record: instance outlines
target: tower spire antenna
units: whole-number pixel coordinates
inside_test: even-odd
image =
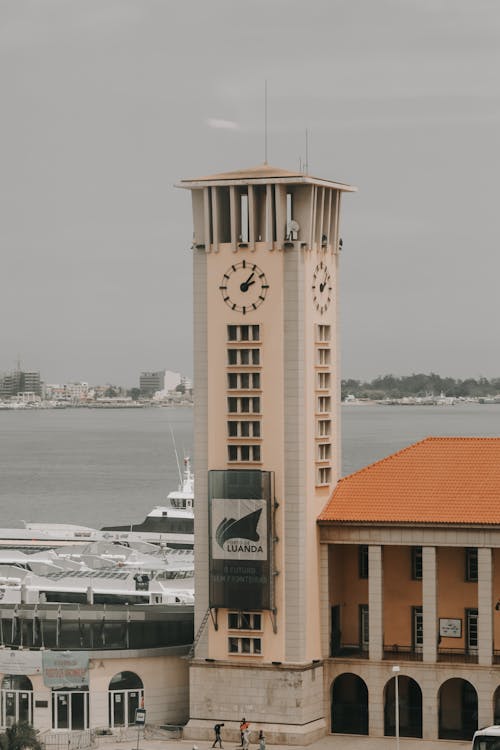
[[[304,173],[308,175],[309,167],[309,161],[308,134],[308,130],[306,127],[305,132],[305,154]]]
[[[268,165],[268,113],[267,90],[267,79],[265,80],[264,113],[264,158],[264,164]]]

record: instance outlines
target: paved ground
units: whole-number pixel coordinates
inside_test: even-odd
[[[310,750],[469,750],[471,743],[462,741],[449,741],[441,740],[435,741],[401,738],[398,749],[396,739],[391,737],[376,738],[348,735],[329,735],[309,746]],[[212,743],[208,741],[195,741],[168,739],[144,739],[141,734],[139,741],[139,750],[193,750],[193,746],[200,750],[210,750]],[[137,750],[137,741],[124,740],[116,741],[107,738],[99,745],[104,750]],[[269,745],[269,750],[297,750],[297,746]],[[227,742],[223,746],[224,750],[235,750],[238,746]],[[258,750],[258,745],[252,744],[249,750]]]

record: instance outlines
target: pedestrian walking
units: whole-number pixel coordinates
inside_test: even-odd
[[[242,744],[243,750],[249,750],[249,726],[248,723],[243,731],[243,735]]]
[[[260,730],[259,733],[258,740],[259,746],[259,750],[266,750],[266,742],[263,730]]]
[[[218,723],[214,725],[214,729],[215,737],[212,747],[212,748],[216,748],[217,743],[222,750],[221,728],[224,726],[224,723]]]
[[[242,748],[244,747],[243,736],[245,729],[249,729],[249,724],[246,720],[244,716],[240,723],[240,745]]]

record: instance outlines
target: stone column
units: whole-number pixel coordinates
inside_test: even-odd
[[[492,664],[493,645],[493,618],[494,608],[492,598],[492,552],[491,548],[478,548],[478,589],[477,593],[478,599],[478,663],[484,666],[488,666]],[[486,723],[482,720],[480,712],[479,715],[479,725],[482,726]],[[491,710],[488,710],[488,722],[490,718]]]
[[[379,545],[370,545],[368,550],[369,560],[368,601],[369,607],[369,660],[381,661],[383,657],[383,581],[382,558],[382,547]]]
[[[437,661],[438,624],[437,601],[437,559],[435,547],[422,547],[422,597],[423,619],[423,661],[433,663]],[[422,685],[422,729],[423,739],[434,740],[437,736],[438,731],[437,720],[435,685],[433,679],[424,679]]]
[[[320,544],[319,548],[320,552],[320,591],[321,645],[321,653],[323,658],[327,658],[330,654],[330,634],[331,630],[330,613],[329,580],[329,544]]]
[[[437,662],[438,619],[437,614],[437,572],[436,547],[422,547],[422,596],[423,618],[423,661],[433,663]]]

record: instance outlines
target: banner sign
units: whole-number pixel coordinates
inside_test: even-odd
[[[42,673],[42,654],[38,651],[2,649],[0,651],[0,673],[7,675],[33,675]]]
[[[439,623],[439,634],[441,637],[462,638],[462,619],[444,618],[440,618]]]
[[[88,685],[88,677],[89,657],[86,652],[62,652],[50,651],[43,651],[42,659],[43,673],[43,679],[45,686],[53,688],[86,688]]]
[[[271,507],[272,485],[271,473],[254,470],[209,471],[210,535],[210,606],[239,609],[270,609],[272,596],[271,575],[272,547],[271,542]]]

